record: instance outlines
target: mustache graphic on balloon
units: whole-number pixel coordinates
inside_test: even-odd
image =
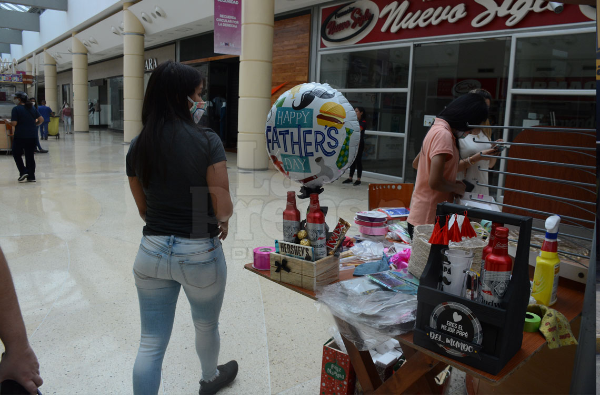
[[[356,156],[360,137],[358,121],[353,107],[342,94],[327,84],[309,83],[296,86],[282,94],[275,102],[268,114],[265,131],[268,155],[277,169],[287,177],[302,184],[302,197],[307,197],[309,193],[321,193],[323,185],[337,180],[353,162]]]

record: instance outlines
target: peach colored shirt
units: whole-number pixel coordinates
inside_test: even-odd
[[[410,212],[408,219],[409,223],[414,226],[435,223],[435,216],[437,205],[445,201],[453,202],[451,193],[437,191],[430,188],[429,183],[431,160],[434,156],[441,154],[446,154],[446,160],[443,177],[447,180],[455,182],[458,168],[459,155],[454,136],[448,123],[441,119],[437,118],[425,137],[420,154],[417,174],[415,186],[411,201]]]

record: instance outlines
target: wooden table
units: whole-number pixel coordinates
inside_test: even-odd
[[[523,333],[523,341],[521,350],[513,357],[499,374],[493,375],[482,371],[440,354],[428,350],[413,343],[413,332],[395,338],[401,343],[406,362],[391,378],[382,383],[368,351],[359,351],[354,344],[342,336],[359,381],[365,393],[380,394],[419,393],[441,393],[442,387],[435,384],[434,378],[448,365],[467,373],[468,377],[467,384],[471,392],[476,392],[479,386],[498,386],[507,380],[516,372],[529,363],[534,356],[544,349],[547,350],[545,338],[539,333]],[[557,303],[552,307],[565,315],[572,324],[581,314],[584,297],[585,285],[561,278],[558,290],[559,297]],[[254,269],[251,264],[246,264],[244,268],[262,277],[310,298],[316,300],[315,292],[292,285],[278,282],[270,279],[270,271],[263,271]],[[340,271],[340,281],[348,280],[353,278],[353,269]],[[572,367],[561,365],[562,370],[567,369],[569,379]],[[574,353],[575,347],[564,347],[555,351],[568,349]],[[579,336],[577,328],[573,327],[575,337]],[[530,393],[539,392],[531,388]],[[547,381],[548,377],[540,379]],[[551,354],[556,350],[550,350]]]

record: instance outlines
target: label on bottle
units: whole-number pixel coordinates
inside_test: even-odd
[[[510,282],[511,275],[511,271],[489,271],[482,268],[481,277],[480,297],[479,298],[480,303],[495,307],[500,307],[500,304],[508,287],[508,283]]]
[[[284,218],[283,223],[283,231],[284,241],[292,243],[296,241],[295,240],[300,229],[300,221],[296,221],[286,220]]]
[[[554,266],[554,272],[553,287],[551,296],[550,301],[550,305],[556,303],[557,299],[557,293],[559,277],[560,267],[560,263],[559,263]]]
[[[307,223],[306,226],[308,235],[311,245],[314,249],[314,259],[317,260],[327,257],[326,238],[326,232],[325,223],[320,224],[312,223]]]

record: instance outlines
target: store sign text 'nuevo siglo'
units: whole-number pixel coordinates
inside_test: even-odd
[[[360,0],[349,4],[324,9],[321,30],[321,36],[326,46],[352,44],[364,39],[377,25],[380,31],[373,31],[375,35],[388,34],[401,35],[395,39],[403,38],[408,31],[418,30],[422,28],[437,28],[439,34],[447,34],[451,32],[448,27],[461,25],[459,29],[454,29],[454,34],[484,30],[514,28],[527,18],[527,26],[544,24],[538,18],[534,20],[533,15],[543,13],[547,21],[551,24],[577,22],[581,22],[587,19],[573,5],[566,14],[567,21],[560,21],[547,1],[539,0],[472,0],[469,4],[435,0],[423,2],[409,1]],[[410,34],[410,37],[429,35],[424,33]],[[370,38],[367,42],[379,41]],[[445,3],[440,6],[433,3]],[[472,19],[467,18],[472,15]]]

